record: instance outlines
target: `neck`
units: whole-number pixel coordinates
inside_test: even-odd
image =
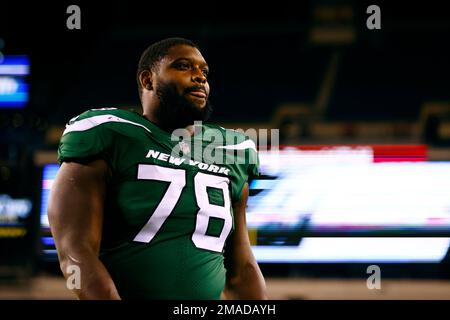
[[[170,134],[175,130],[178,129],[185,129],[191,137],[192,136],[197,133],[196,132],[196,127],[193,125],[189,125],[183,128],[180,128],[172,127],[169,125],[163,125],[162,123],[153,113],[149,112],[144,112],[143,115],[146,119],[155,124],[160,128]]]

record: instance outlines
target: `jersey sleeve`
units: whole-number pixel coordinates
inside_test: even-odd
[[[248,147],[245,151],[245,162],[238,166],[238,172],[239,172],[237,181],[233,184],[232,189],[232,203],[240,200],[242,195],[242,191],[246,183],[259,175],[259,157],[254,143],[251,139],[247,138],[244,142]]]
[[[98,159],[105,159],[108,163],[110,162],[113,143],[112,142],[112,135],[106,126],[102,124],[102,116],[96,116],[92,112],[88,111],[71,120],[66,126],[66,128],[60,140],[58,151],[58,161],[60,164],[65,161],[72,161],[84,163]]]

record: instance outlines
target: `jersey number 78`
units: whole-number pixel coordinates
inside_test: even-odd
[[[232,217],[230,209],[230,199],[228,186],[229,180],[227,177],[217,176],[198,172],[194,177],[194,181],[195,195],[199,209],[196,219],[196,226],[192,236],[192,241],[196,247],[217,252],[222,252],[226,240],[232,228]],[[139,164],[137,176],[138,180],[153,180],[169,182],[170,183],[160,202],[148,221],[135,237],[133,241],[148,243],[154,238],[168,217],[169,217],[181,196],[186,180],[185,170],[164,167],[156,165],[146,164]],[[207,235],[208,222],[211,217],[225,220],[219,237]],[[214,205],[209,202],[207,191],[207,187],[211,187],[221,189],[223,193],[224,206]]]

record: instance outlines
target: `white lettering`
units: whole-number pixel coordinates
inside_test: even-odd
[[[202,170],[206,170],[209,166],[208,165],[204,163],[201,163],[197,166]]]
[[[186,160],[183,158],[178,158],[170,156],[169,163],[170,163],[174,164],[178,166],[184,162]]]
[[[147,154],[146,158],[148,158],[152,157],[156,159],[158,156],[160,152],[152,150],[149,150],[148,154]]]
[[[210,165],[208,169],[207,170],[207,171],[212,172],[213,172],[217,173],[220,168],[218,166],[214,165]]]
[[[190,165],[195,166],[199,164],[199,161],[190,160],[189,163]]]
[[[182,304],[178,307],[174,307],[173,314],[176,315],[200,315],[201,319],[202,318],[206,315],[206,311],[208,310],[208,307],[193,307],[183,306],[183,304]]]
[[[166,161],[169,159],[169,155],[164,153],[161,153],[158,158],[159,160]]]
[[[270,314],[272,311],[272,314],[275,314],[275,305],[271,305],[273,306],[268,306],[267,314]]]
[[[222,173],[226,175],[229,175],[229,172],[230,170],[224,167],[221,167],[218,173]]]

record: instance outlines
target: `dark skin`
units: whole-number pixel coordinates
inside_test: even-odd
[[[67,272],[67,267],[74,264],[79,266],[81,271],[81,289],[73,289],[79,299],[121,299],[109,273],[98,257],[102,232],[104,203],[110,170],[105,160],[96,160],[86,164],[65,161],[61,167],[52,187],[48,210],[49,219],[58,253],[61,269],[65,277],[69,278],[72,274]],[[168,53],[153,70],[143,71],[139,78],[143,89],[141,99],[145,117],[158,125],[159,121],[155,115],[155,110],[160,107],[155,89],[159,81],[175,84],[179,94],[183,95],[199,108],[204,108],[209,94],[209,85],[207,81],[208,66],[198,49],[185,45],[178,45],[171,48]],[[230,237],[225,259],[229,267],[227,272],[226,285],[221,297],[223,299],[267,299],[265,281],[251,250],[245,219],[245,211],[248,195],[248,184],[243,187],[241,199],[233,204],[235,220],[235,230]],[[196,91],[186,92],[186,88],[197,87]]]
[[[179,95],[183,96],[189,101],[197,107],[201,109],[205,107],[209,95],[210,89],[207,79],[209,68],[205,60],[198,49],[185,45],[179,45],[171,48],[167,56],[163,57],[153,70],[142,71],[139,77],[142,89],[141,99],[144,117],[157,124],[160,122],[154,112],[160,107],[160,102],[155,89],[162,83],[174,84]],[[199,88],[188,93],[185,91],[193,88]],[[166,128],[170,133],[175,128]]]

